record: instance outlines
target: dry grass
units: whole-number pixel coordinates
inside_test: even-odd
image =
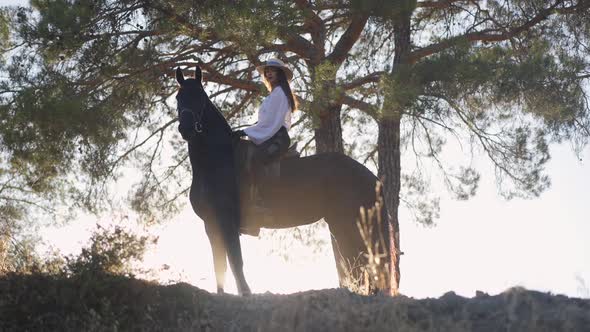
[[[352,262],[343,259],[342,267],[346,273],[346,277],[343,286],[356,293],[364,295],[373,294],[380,290],[386,290],[391,288],[391,268],[389,260],[389,253],[385,238],[389,234],[383,234],[382,229],[383,220],[382,215],[383,199],[381,193],[382,186],[381,182],[377,182],[375,190],[376,198],[375,204],[370,209],[360,208],[360,219],[357,220],[357,226],[366,248],[366,252],[359,256]]]

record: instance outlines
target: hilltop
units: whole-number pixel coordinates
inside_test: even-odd
[[[0,331],[244,331],[483,331],[590,331],[590,300],[573,298],[517,288],[512,288],[494,297],[480,292],[473,298],[465,298],[450,292],[437,299],[414,299],[403,296],[392,298],[381,296],[361,296],[344,289],[315,290],[286,295],[258,294],[245,298],[232,295],[215,295],[185,283],[167,286],[127,277],[106,275],[87,277],[65,277],[41,275],[22,275],[10,274],[0,278]]]

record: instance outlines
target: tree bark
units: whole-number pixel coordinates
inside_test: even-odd
[[[321,88],[314,91],[313,99],[310,111],[313,115],[313,121],[316,149],[316,153],[337,152],[344,153],[342,136],[341,117],[342,103],[337,103],[329,99],[330,94],[336,85],[335,71],[334,76],[329,79],[323,78],[321,82],[315,84],[321,84]],[[317,64],[310,61],[308,64],[313,81],[321,79],[316,76]]]
[[[401,276],[400,263],[401,252],[400,239],[399,217],[398,215],[401,172],[400,151],[400,133],[401,111],[395,110],[385,110],[384,114],[380,120],[378,126],[379,130],[378,137],[378,156],[379,176],[383,182],[384,200],[389,212],[390,238],[392,264],[391,273],[391,290],[393,294],[398,294]],[[394,34],[395,52],[392,69],[394,75],[399,68],[410,65],[408,61],[411,49],[410,28],[412,11],[409,10],[399,15],[394,24]]]
[[[324,110],[320,110],[319,115],[319,124],[315,129],[316,153],[333,152],[337,152],[344,153],[342,136],[341,119],[341,109],[342,105],[333,105],[328,107]]]
[[[400,266],[400,238],[398,214],[400,185],[400,175],[401,171],[400,162],[400,118],[389,118],[382,118],[378,125],[378,155],[379,177],[382,181],[383,187],[384,202],[388,210],[388,214],[390,250],[391,259],[390,280],[391,291],[393,295],[398,294],[401,275]]]

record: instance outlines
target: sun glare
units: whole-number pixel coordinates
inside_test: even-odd
[[[335,263],[330,246],[317,250],[296,243],[285,253],[276,252],[280,246],[277,237],[260,236],[260,238],[249,236],[241,236],[241,241],[244,263],[244,272],[251,288],[254,293],[263,293],[268,292],[285,294],[312,289],[321,289],[339,287]],[[191,209],[187,208],[171,222],[161,227],[157,232],[159,238],[157,246],[148,252],[144,261],[145,266],[156,271],[158,280],[164,283],[172,283],[182,281],[211,292],[215,292],[216,288],[210,245],[205,233],[203,222],[195,216]],[[228,266],[225,281],[225,290],[229,293],[237,294],[234,278]],[[329,243],[329,233],[325,227],[316,237],[325,239]],[[278,232],[287,232],[290,230],[282,230]]]

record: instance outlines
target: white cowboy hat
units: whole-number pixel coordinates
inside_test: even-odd
[[[262,65],[256,67],[257,71],[261,74],[260,75],[264,77],[264,69],[267,67],[276,67],[282,69],[285,74],[288,81],[291,81],[293,77],[293,72],[285,65],[283,61],[282,61],[278,59],[274,58],[268,60]]]

